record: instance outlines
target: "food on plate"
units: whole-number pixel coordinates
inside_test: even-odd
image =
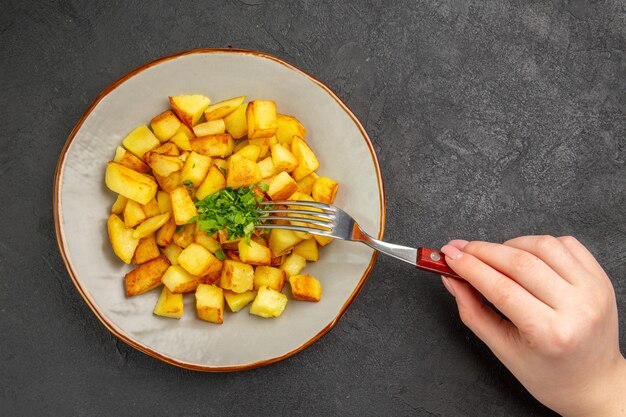
[[[198,94],[169,96],[170,108],[130,132],[115,150],[113,160],[106,165],[105,180],[107,187],[117,195],[107,220],[107,230],[113,252],[125,263],[136,266],[124,276],[126,296],[132,297],[160,287],[161,292],[153,311],[156,316],[179,319],[184,313],[184,294],[194,293],[198,319],[217,324],[224,323],[225,304],[233,314],[250,305],[250,314],[266,318],[280,317],[290,299],[284,292],[287,285],[291,300],[316,302],[321,300],[322,284],[318,279],[304,273],[307,263],[320,260],[320,248],[329,244],[332,238],[287,230],[262,228],[261,201],[305,200],[333,203],[339,184],[331,178],[316,174],[321,163],[306,140],[307,130],[295,117],[277,113],[276,102],[269,100],[245,101],[245,95],[211,104],[209,97]],[[284,214],[276,223],[302,225]],[[316,210],[308,207],[290,206],[295,209]]]

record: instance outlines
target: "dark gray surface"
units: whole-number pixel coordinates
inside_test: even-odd
[[[0,108],[4,109],[0,162],[2,204],[0,252],[0,409],[7,415],[121,416],[126,415],[289,415],[550,416],[459,322],[453,302],[437,278],[382,256],[360,295],[334,330],[297,356],[266,368],[234,374],[202,374],[175,368],[136,351],[113,337],[98,321],[75,290],[58,254],[52,218],[51,189],[57,156],[74,124],[100,91],[127,72],[157,57],[197,47],[240,47],[270,52],[321,78],[347,102],[364,123],[378,151],[386,186],[388,209],[386,240],[406,244],[424,243],[437,246],[454,237],[499,241],[525,233],[574,234],[594,252],[612,277],[620,305],[622,346],[626,347],[626,173],[624,163],[626,156],[626,11],[623,1],[518,2],[512,1],[303,2],[299,5],[250,0],[186,4],[175,2],[72,2],[40,4],[4,0],[0,6]]]

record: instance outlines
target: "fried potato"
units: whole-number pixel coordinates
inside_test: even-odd
[[[173,243],[171,243],[162,249],[162,253],[167,257],[171,264],[172,265],[178,265],[178,258],[181,252],[182,252],[182,248],[179,246]]]
[[[191,274],[179,265],[173,265],[168,267],[162,276],[161,282],[168,288],[168,290],[175,294],[181,294],[195,291],[199,284],[203,283],[203,278]]]
[[[157,302],[153,311],[154,314],[164,317],[180,319],[184,313],[184,309],[183,298],[182,294],[174,294],[169,291],[167,287],[164,286],[160,296]]]
[[[231,113],[224,117],[225,127],[227,132],[235,139],[239,139],[245,136],[248,132],[248,126],[246,114],[248,105],[244,103],[240,105],[233,111]]]
[[[125,275],[125,281],[126,295],[130,297],[149,291],[161,285],[161,278],[170,265],[169,260],[163,255],[158,257],[139,266]]]
[[[338,183],[331,179],[327,177],[319,176],[321,177],[317,178],[312,188],[312,195],[313,199],[319,202],[330,204],[332,204],[336,195],[338,188]]]
[[[267,100],[255,100],[247,104],[248,105],[246,113],[248,128],[248,138],[251,139],[263,137],[270,137],[274,135],[277,129],[276,112],[276,106],[275,102]]]
[[[259,266],[255,269],[253,285],[254,290],[258,290],[260,287],[265,286],[269,287],[279,292],[282,291],[284,285],[286,280],[286,275],[284,271],[278,268],[267,266]]]
[[[105,177],[105,182],[108,188],[112,191],[122,195],[141,204],[145,204],[155,197],[157,190],[157,184],[153,177],[138,172],[116,162],[109,162],[107,166]]]
[[[181,266],[191,274],[201,276],[205,275],[215,264],[221,262],[214,255],[201,245],[197,243],[191,243],[182,251],[178,258],[178,261]]]
[[[239,256],[241,261],[248,264],[253,265],[270,265],[272,256],[271,250],[269,248],[258,243],[251,239],[249,244],[244,240],[240,240],[238,246]]]
[[[155,235],[152,234],[139,240],[139,243],[134,253],[131,263],[136,264],[142,264],[146,262],[156,258],[161,255],[159,248],[156,243]]]
[[[291,150],[298,163],[298,165],[293,172],[293,177],[297,182],[307,176],[319,168],[320,164],[316,156],[306,142],[301,138],[294,135],[291,146]]]
[[[115,214],[111,214],[108,219],[107,224],[108,233],[111,245],[114,252],[123,262],[128,264],[131,263],[136,247],[137,248],[140,239],[133,236],[133,229],[126,228],[123,221]]]
[[[189,140],[192,150],[200,154],[212,157],[223,158],[232,154],[234,149],[234,143],[233,136],[227,133],[219,134],[194,138]]]
[[[316,302],[320,301],[322,293],[322,287],[320,281],[309,275],[292,275],[289,279],[293,298],[297,300],[304,301]]]
[[[256,163],[238,155],[233,155],[230,159],[226,183],[227,187],[236,188],[256,184],[262,180],[260,169]]]
[[[244,263],[230,260],[225,260],[223,263],[222,273],[220,279],[220,287],[238,293],[253,290],[254,270],[252,266]]]
[[[183,186],[179,186],[170,193],[170,197],[175,221],[177,225],[183,225],[187,223],[198,214],[196,207],[189,194],[187,188]]]
[[[225,290],[223,293],[227,304],[232,312],[238,312],[252,301],[253,301],[256,296],[256,293],[252,291],[248,291],[239,294],[231,291]]]
[[[274,257],[277,257],[290,252],[294,246],[303,240],[302,238],[297,236],[294,232],[290,230],[276,229],[272,229],[270,233],[269,246]]]
[[[292,252],[301,256],[307,261],[319,261],[319,251],[317,242],[313,237],[303,241],[295,246]]]
[[[215,119],[217,120],[212,120],[202,123],[195,125],[193,129],[194,134],[198,137],[225,133],[225,122],[221,119]]]
[[[155,232],[163,226],[170,218],[170,213],[163,213],[145,220],[135,229],[133,233],[133,237],[138,238],[142,238],[147,236]]]
[[[210,103],[210,99],[204,95],[186,95],[170,96],[169,98],[170,104],[173,110],[182,122],[186,124],[190,128],[197,124],[200,118]]]
[[[300,255],[292,253],[286,257],[283,263],[280,267],[281,270],[283,270],[288,278],[294,275],[299,274],[306,265],[306,259]]]
[[[279,172],[282,171],[290,172],[294,170],[298,166],[298,162],[295,157],[290,150],[283,146],[279,144],[275,144],[270,147],[271,151],[271,154],[275,169]]]
[[[141,205],[133,200],[129,200],[126,205],[123,213],[124,215],[124,223],[126,228],[132,228],[144,221],[147,217]]]
[[[125,148],[140,159],[143,159],[144,154],[160,146],[160,142],[148,127],[144,125],[142,125],[133,130],[130,134],[123,139],[122,143]]]
[[[207,121],[221,119],[227,116],[236,110],[242,104],[245,99],[245,96],[240,96],[231,99],[222,101],[208,106],[204,113]]]
[[[191,181],[195,187],[201,184],[209,170],[212,162],[211,157],[200,154],[192,151],[187,158],[182,170],[182,180],[184,184],[187,181]]]
[[[114,161],[119,163],[131,169],[140,173],[147,173],[150,171],[150,167],[137,157],[133,154],[122,147],[118,147],[115,154]]]
[[[285,309],[288,300],[285,295],[273,289],[266,286],[260,287],[256,296],[250,308],[250,314],[256,315],[264,318],[279,317]]]
[[[151,127],[155,135],[162,143],[168,140],[177,133],[181,125],[181,122],[172,111],[168,110],[154,117],[151,121]]]
[[[226,179],[224,175],[217,165],[212,165],[203,181],[200,185],[196,191],[196,197],[201,200],[210,195],[225,188],[226,186]]]
[[[188,225],[181,226],[177,228],[173,238],[173,242],[179,246],[185,248],[194,241],[194,234],[195,228],[193,224],[186,224]]]
[[[158,246],[166,246],[172,243],[177,227],[174,220],[170,214],[170,217],[165,224],[162,225],[157,231],[155,235],[156,237],[156,242]]]
[[[219,324],[223,323],[224,303],[223,289],[214,285],[200,284],[197,288],[195,293],[196,301],[196,306],[198,317],[203,320],[214,323]]]
[[[170,156],[164,155],[154,152],[150,152],[146,154],[146,162],[150,167],[156,175],[157,174],[163,177],[167,177],[176,171],[180,171],[183,167],[183,163],[179,157],[175,156]]]
[[[267,192],[268,196],[274,201],[286,200],[298,191],[298,185],[296,182],[287,172],[283,171],[278,174],[272,181]]]
[[[111,208],[111,213],[116,214],[122,214],[126,206],[128,199],[122,195],[118,195],[115,202],[114,203]]]
[[[302,124],[295,118],[291,116],[281,114],[277,114],[276,119],[277,125],[276,138],[279,143],[287,146],[291,145],[293,136],[297,136],[303,139],[306,137],[306,130]]]

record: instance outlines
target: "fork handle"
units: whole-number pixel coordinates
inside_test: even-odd
[[[424,247],[417,247],[417,254],[416,265],[417,269],[439,274],[459,279],[464,279],[459,276],[449,267],[445,261],[445,256],[442,252]]]

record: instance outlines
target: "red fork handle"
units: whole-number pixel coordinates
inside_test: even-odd
[[[442,252],[424,247],[418,247],[416,265],[417,269],[426,271],[459,279],[464,279],[459,276],[449,267],[445,261],[445,256]]]

